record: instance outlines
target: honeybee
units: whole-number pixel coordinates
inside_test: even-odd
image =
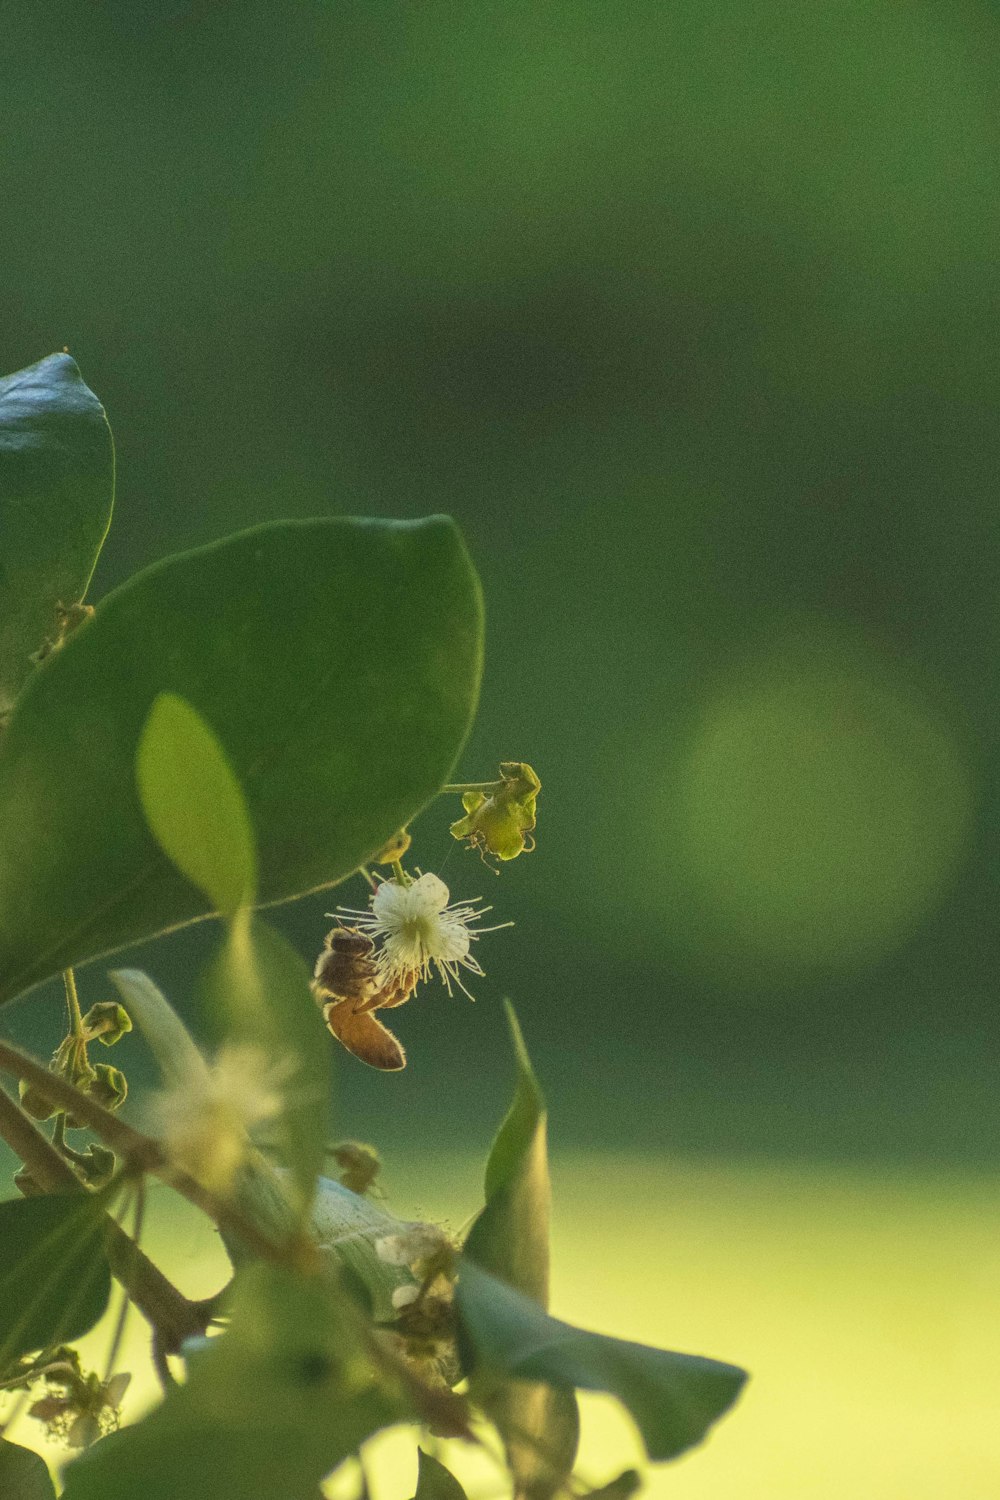
[[[398,1006],[411,997],[417,978],[381,985],[374,956],[375,945],[370,937],[351,928],[338,926],[329,933],[315,967],[312,987],[330,1032],[357,1058],[368,1065],[386,1071],[397,1071],[406,1066],[405,1052],[400,1042],[372,1013],[376,1010]]]

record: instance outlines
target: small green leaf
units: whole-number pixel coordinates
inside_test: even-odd
[[[675,1458],[703,1439],[711,1425],[733,1405],[747,1378],[745,1370],[706,1358],[671,1352],[582,1330],[550,1317],[532,1301],[464,1258],[456,1294],[463,1329],[475,1353],[476,1365],[510,1378],[542,1381],[562,1390],[577,1388],[617,1395],[636,1420],[651,1460]]]
[[[33,668],[32,656],[60,634],[60,612],[82,601],[110,524],[114,486],[113,440],[102,405],[84,383],[72,357],[57,353],[0,380],[0,534],[4,539],[0,570],[0,713],[8,710]]]
[[[151,708],[161,692],[181,696],[209,723],[225,749],[247,803],[256,836],[260,903],[280,902],[344,879],[437,794],[458,755],[475,710],[481,663],[482,614],[478,581],[453,522],[438,517],[409,523],[339,519],[273,523],[157,564],[102,600],[95,614],[27,684],[0,740],[0,1002],[67,967],[212,913],[213,904],[177,870],[148,830],[135,783],[135,754]]]
[[[109,972],[109,977],[119,990],[128,1013],[143,1034],[167,1084],[182,1083],[194,1076],[206,1072],[207,1066],[187,1027],[150,977],[138,969],[121,969]]]
[[[485,1174],[486,1204],[467,1239],[464,1254],[531,1298],[543,1309],[549,1304],[549,1228],[551,1193],[546,1144],[546,1112],[544,1098],[533,1071],[513,1006],[506,1004],[517,1066],[517,1083],[512,1103],[492,1146]],[[518,1494],[533,1500],[546,1500],[563,1486],[575,1460],[579,1434],[579,1416],[575,1394],[546,1385],[492,1378],[485,1382],[473,1369],[473,1393],[503,1437]]]
[[[506,1004],[517,1066],[517,1083],[512,1103],[492,1145],[485,1172],[486,1205],[466,1241],[465,1252],[480,1264],[547,1307],[549,1291],[549,1232],[551,1192],[547,1155],[547,1115],[544,1098],[533,1071],[513,1006]]]
[[[30,1450],[0,1438],[0,1496],[5,1500],[55,1500],[56,1492],[46,1464],[38,1454]]]
[[[396,1396],[382,1388],[368,1364],[336,1287],[323,1279],[298,1277],[282,1269],[256,1264],[238,1275],[228,1333],[209,1342],[190,1363],[188,1381],[172,1390],[162,1406],[124,1433],[103,1453],[101,1444],[66,1469],[64,1500],[174,1500],[181,1495],[211,1495],[213,1500],[245,1500],[251,1496],[315,1500],[320,1480],[378,1429],[412,1417]]]
[[[140,801],[149,827],[164,852],[220,913],[231,914],[241,906],[254,903],[256,889],[256,856],[254,835],[243,794],[222,746],[206,721],[187,701],[173,693],[161,693],[154,701],[140,737],[136,761],[136,777]]]
[[[438,1460],[420,1448],[418,1452],[418,1482],[413,1500],[468,1500],[464,1488],[451,1472]]]
[[[308,972],[300,957],[277,932],[245,909],[232,921],[225,942],[206,972],[202,988],[207,1002],[224,1025],[227,1037],[254,1045],[277,1075],[286,1074],[281,1087],[286,1105],[274,1128],[276,1151],[290,1171],[300,1213],[310,1206],[318,1172],[325,1158],[330,1090],[331,1046],[310,986]]]
[[[0,1366],[5,1367],[22,1355],[75,1339],[89,1330],[103,1314],[110,1294],[110,1272],[103,1245],[103,1212],[93,1198],[81,1195],[53,1195],[0,1202]]]

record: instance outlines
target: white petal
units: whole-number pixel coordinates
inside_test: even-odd
[[[437,922],[433,948],[428,944],[431,957],[451,961],[464,959],[469,954],[470,942],[470,934],[465,924],[448,913],[444,913]]]
[[[401,887],[394,881],[384,881],[378,887],[371,900],[372,911],[379,921],[388,927],[392,927],[405,920],[408,914],[408,888]]]
[[[449,890],[445,883],[434,873],[426,873],[416,880],[406,893],[410,901],[409,914],[418,918],[443,912],[449,901]]]

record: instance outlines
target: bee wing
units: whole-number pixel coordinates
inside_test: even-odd
[[[406,1059],[404,1049],[398,1040],[372,1013],[354,1010],[352,1001],[342,1000],[327,1005],[324,1010],[326,1022],[331,1032],[352,1054],[368,1065],[386,1071],[397,1071],[405,1067]]]

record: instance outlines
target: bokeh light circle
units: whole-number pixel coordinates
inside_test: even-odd
[[[677,914],[686,913],[688,930],[676,936],[711,967],[714,947],[725,953],[728,966],[739,949],[779,969],[791,971],[876,959],[893,948],[932,906],[953,875],[967,839],[973,799],[972,778],[957,733],[896,665],[821,632],[761,653],[708,697],[672,776],[665,834],[673,881],[684,890]]]

